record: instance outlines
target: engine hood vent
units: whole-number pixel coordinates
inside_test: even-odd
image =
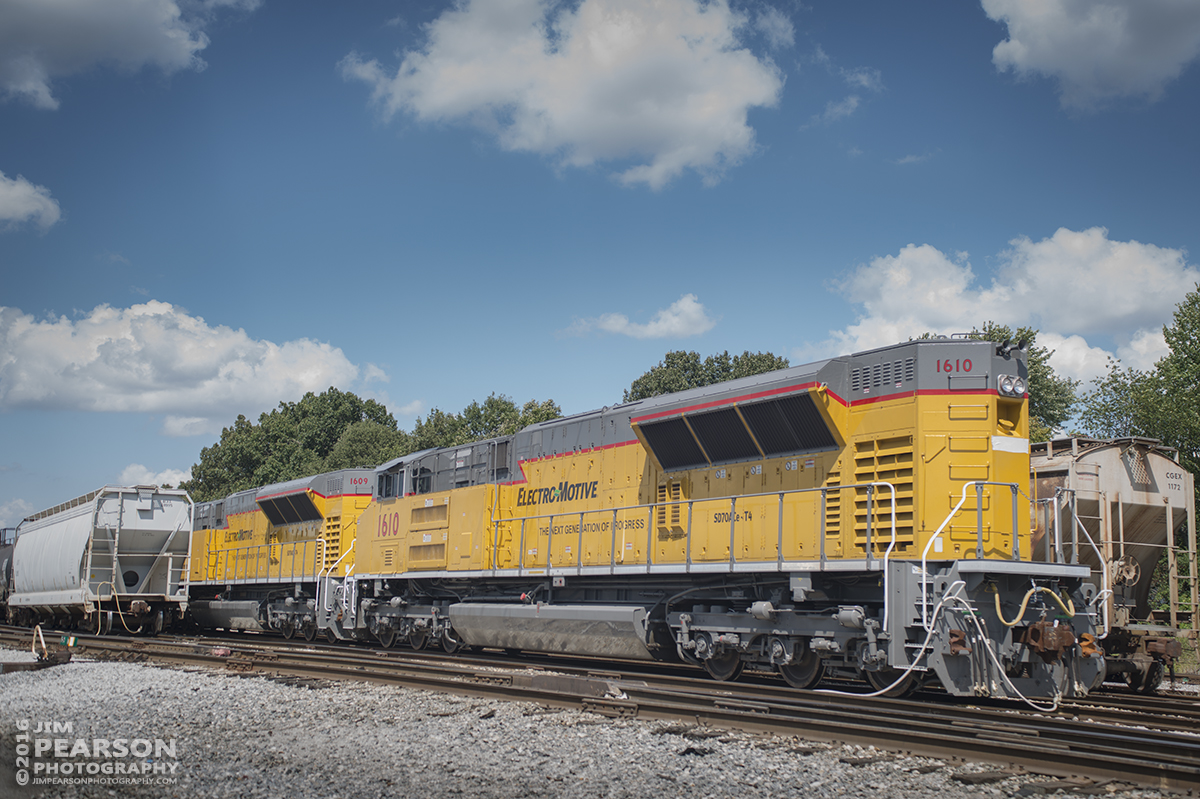
[[[810,389],[800,392],[740,403],[735,399],[722,407],[685,408],[631,421],[636,432],[665,471],[674,471],[704,467],[714,464],[730,463],[828,450],[841,446],[840,440],[817,405]]]

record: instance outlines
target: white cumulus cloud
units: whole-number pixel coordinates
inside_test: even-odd
[[[27,516],[33,513],[35,509],[33,505],[27,501],[19,498],[0,505],[0,527],[15,527]]]
[[[61,215],[60,208],[46,187],[33,184],[20,175],[15,178],[10,178],[0,171],[0,228],[16,226],[28,222],[32,222],[45,231],[57,222]]]
[[[1181,74],[1185,67],[1200,54],[1200,4],[1194,0],[981,0],[986,16],[1007,26],[1008,38],[994,46],[993,62],[1000,71],[1012,71],[1020,77],[1043,76],[1058,80],[1063,106],[1087,111],[1119,98],[1159,99],[1166,85]]]
[[[161,486],[168,485],[176,487],[182,482],[191,479],[191,469],[185,470],[167,469],[159,472],[155,472],[141,464],[135,463],[127,466],[122,472],[117,481],[120,485],[154,485]]]
[[[666,338],[679,338],[702,334],[715,326],[716,322],[694,294],[686,294],[666,309],[659,310],[649,323],[642,324],[631,322],[626,315],[619,313],[607,313],[595,318],[576,320],[566,332],[575,335],[581,335],[594,330],[623,335],[639,339]]]
[[[1113,241],[1104,227],[1075,232],[1064,228],[1038,242],[1019,236],[998,258],[999,264],[990,282],[979,281],[965,253],[947,254],[930,245],[908,245],[895,254],[879,257],[855,270],[835,288],[861,308],[858,321],[841,331],[833,331],[827,342],[802,348],[796,355],[807,357],[860,350],[899,342],[926,332],[943,333],[965,332],[990,320],[1015,327],[1027,325],[1040,330],[1039,344],[1056,350],[1052,363],[1066,374],[1086,380],[1102,374],[1108,357],[1119,357],[1127,365],[1146,369],[1166,352],[1160,328],[1169,321],[1177,304],[1200,280],[1200,269],[1187,263],[1184,251],[1131,241]],[[1117,347],[1111,352],[1089,342],[1087,336],[1111,338]]]
[[[199,54],[210,42],[204,31],[218,8],[255,9],[259,0],[132,0],[4,0],[0,5],[0,95],[21,98],[42,109],[55,109],[60,104],[51,87],[54,79],[102,65],[130,73],[151,65],[167,75],[184,69],[203,69],[205,65]]]
[[[829,101],[821,114],[812,117],[809,125],[820,123],[827,124],[838,121],[852,115],[860,105],[861,99],[858,95],[850,95],[840,101]]]
[[[866,67],[846,68],[840,66],[818,45],[812,58],[813,62],[824,68],[829,74],[841,79],[851,88],[852,92],[869,91],[878,93],[884,90],[881,72],[876,69]],[[852,93],[839,101],[828,101],[822,113],[812,115],[810,122],[800,128],[805,130],[819,124],[828,124],[842,120],[854,114],[862,103],[862,97],[856,93]]]
[[[754,26],[767,40],[769,45],[774,49],[780,49],[794,45],[795,37],[795,28],[790,19],[776,7],[768,6],[760,11],[755,17]]]
[[[841,78],[846,84],[855,89],[882,92],[884,88],[882,74],[878,69],[867,67],[860,67],[848,68],[838,65],[834,61],[822,47],[818,45],[812,59],[815,63],[825,68],[831,75]]]
[[[425,409],[425,403],[420,400],[414,400],[396,409],[395,415],[401,417],[411,417],[420,415]]]
[[[624,184],[644,184],[657,190],[690,168],[711,184],[755,150],[755,133],[746,120],[750,108],[777,105],[783,84],[782,74],[769,58],[755,56],[738,38],[743,29],[753,29],[747,17],[732,10],[725,0],[657,0],[583,0],[577,4],[558,0],[464,0],[426,26],[423,48],[404,53],[398,71],[352,52],[339,65],[344,77],[366,81],[386,118],[403,111],[426,123],[469,123],[494,135],[502,148],[549,156],[561,166],[588,167],[601,162],[635,161],[616,176]],[[759,27],[775,45],[787,42],[786,20],[760,15]]]
[[[161,413],[166,416],[162,432],[171,436],[217,432],[237,413],[253,414],[278,404],[355,380],[361,371],[336,347],[306,339],[278,343],[250,338],[244,330],[212,325],[168,303],[153,301],[121,310],[103,304],[75,321],[66,317],[40,319],[14,308],[0,307],[0,410],[32,408],[92,411]]]

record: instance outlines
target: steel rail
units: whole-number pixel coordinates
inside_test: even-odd
[[[181,665],[205,665],[247,675],[269,675],[373,682],[483,698],[528,701],[545,705],[585,710],[613,717],[689,721],[710,726],[873,746],[930,757],[993,762],[1045,774],[1121,780],[1166,790],[1200,792],[1200,735],[1131,726],[1148,720],[1132,713],[1124,723],[1044,716],[1006,709],[857,697],[768,686],[674,677],[639,679],[618,672],[541,670],[526,667],[500,668],[417,652],[307,649],[254,646],[225,646],[192,640],[134,639],[78,635],[78,653],[113,659],[141,659]],[[0,630],[0,642],[28,643],[28,634]]]

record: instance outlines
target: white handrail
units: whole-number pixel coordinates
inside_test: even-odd
[[[896,489],[892,484],[885,482],[871,483],[871,485],[887,486],[891,492],[891,540],[883,559],[883,579],[884,599],[882,632],[886,633],[888,628],[890,593],[888,589],[888,564],[890,556],[896,544]],[[868,508],[868,515],[872,510]],[[867,556],[870,557],[870,551]]]
[[[870,482],[831,486],[763,492],[748,494],[673,500],[661,502],[606,508],[598,508],[581,512],[580,515],[613,514],[620,512],[647,510],[651,512],[660,507],[666,507],[674,505],[686,505],[690,508],[696,504],[719,502],[734,500],[739,502],[749,499],[834,491],[838,492],[872,486],[887,486],[892,494],[892,506],[891,543],[888,551],[889,555],[896,543],[896,487],[889,482]],[[494,507],[489,522],[495,532],[493,538],[492,571],[499,571],[498,560],[499,522],[511,523],[536,521],[566,515],[561,512],[497,519]],[[655,565],[650,559],[650,553],[647,553],[647,563],[643,564],[647,569]],[[652,536],[652,530],[648,529],[647,536]],[[689,533],[687,540],[692,540]]]
[[[1079,530],[1081,530],[1091,546],[1096,555],[1098,561],[1101,565],[1102,575],[1102,592],[1107,591],[1111,594],[1112,592],[1109,584],[1108,571],[1108,566],[1098,547],[1086,529],[1079,521],[1078,516],[1075,516],[1075,522]],[[1104,627],[1104,632],[1097,638],[1101,640],[1105,639],[1110,632],[1109,603],[1105,600],[1102,611]]]
[[[326,572],[331,573],[353,550],[357,539],[353,539],[344,553],[339,557],[337,561],[326,569],[322,569],[318,574],[317,581],[318,587],[328,580],[328,574],[322,576],[321,572]],[[327,602],[324,609],[328,612],[332,612],[332,605],[328,604],[329,596],[328,588],[327,587],[325,593]]]
[[[933,631],[928,616],[928,594],[925,588],[929,581],[926,565],[928,552],[936,540],[938,540],[946,526],[959,511],[967,498],[967,488],[972,486],[981,481],[971,481],[964,484],[962,498],[928,540],[923,550],[921,560],[922,608],[922,624],[927,633]],[[1018,535],[1016,530],[1013,535]]]

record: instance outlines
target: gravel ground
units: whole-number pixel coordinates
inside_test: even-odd
[[[949,764],[866,749],[715,730],[692,725],[608,719],[585,713],[364,684],[340,683],[308,688],[257,678],[118,663],[77,661],[37,672],[15,672],[0,677],[0,795],[19,797],[338,797],[485,797],[658,798],[861,797],[880,799],[935,795],[943,799],[972,799],[1049,794],[1062,790],[1132,799],[1164,796],[1122,785],[1075,786],[1037,775],[1006,775],[985,764]],[[175,782],[162,785],[162,775],[109,778],[152,782],[13,787],[17,740],[21,723],[71,723],[71,731],[31,736],[75,740],[120,739],[175,740],[174,758],[166,752],[155,762]],[[149,758],[100,756],[92,764],[142,764]],[[82,754],[72,760],[44,755],[31,763],[86,763]],[[0,660],[26,659],[29,654],[0,649]],[[986,771],[998,780],[978,783],[962,782]]]

